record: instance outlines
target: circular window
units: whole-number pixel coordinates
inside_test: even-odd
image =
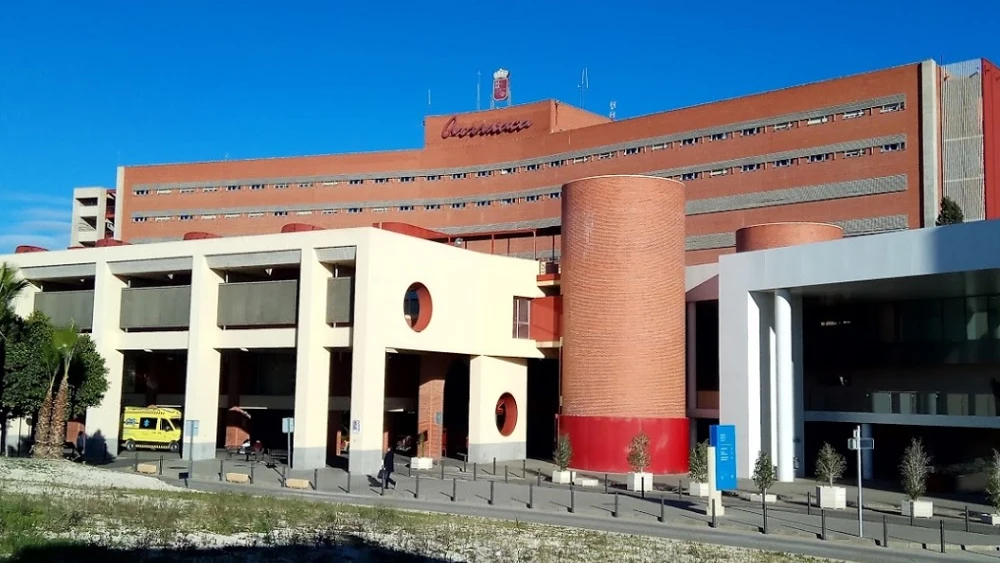
[[[420,283],[414,283],[409,286],[404,297],[403,310],[404,318],[408,324],[414,331],[419,332],[423,331],[429,324],[432,314],[432,302],[430,294],[426,287]]]
[[[518,415],[518,410],[516,402],[513,396],[509,393],[504,393],[499,399],[496,406],[496,425],[498,430],[502,436],[510,436],[516,427]]]

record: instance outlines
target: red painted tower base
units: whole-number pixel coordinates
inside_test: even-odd
[[[652,464],[648,471],[655,474],[679,474],[687,472],[690,447],[689,420],[685,418],[636,418],[579,416],[561,415],[559,419],[559,433],[569,435],[572,451],[571,468],[584,471],[614,473],[627,473],[631,471],[626,461],[632,439],[642,431],[649,435]]]

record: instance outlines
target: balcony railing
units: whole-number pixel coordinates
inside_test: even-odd
[[[93,323],[94,301],[94,290],[79,290],[77,291],[51,292],[41,292],[34,295],[34,310],[44,313],[57,326],[67,326],[72,324],[80,330],[88,331],[92,329]]]
[[[190,304],[191,290],[190,286],[171,286],[169,287],[131,288],[122,290],[120,321],[120,328],[127,330],[172,329],[179,330],[188,328],[190,316]]]
[[[327,287],[326,318],[327,323],[338,325],[351,323],[353,319],[353,277],[338,277],[329,279]]]
[[[218,311],[218,326],[231,328],[252,327],[270,327],[293,326],[297,323],[298,293],[298,280],[293,280],[271,281],[221,284],[219,288]]]

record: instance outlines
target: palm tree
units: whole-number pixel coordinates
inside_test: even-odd
[[[35,426],[35,443],[31,455],[38,458],[47,458],[55,456],[51,442],[53,415],[53,395],[54,387],[61,363],[61,357],[55,347],[50,344],[44,351],[43,361],[50,373],[50,382],[44,398],[40,406]]]
[[[22,277],[19,270],[16,266],[0,261],[0,399],[3,394],[3,367],[5,366],[6,336],[3,329],[13,315],[13,303],[29,285],[28,281]],[[7,446],[7,418],[5,409],[0,408],[0,447],[3,451],[4,456],[8,455]]]
[[[53,335],[52,348],[59,357],[62,367],[62,376],[53,405],[52,414],[51,432],[49,441],[57,456],[60,457],[65,439],[68,403],[69,381],[69,373],[79,340],[79,334],[72,322],[69,326],[56,329]]]

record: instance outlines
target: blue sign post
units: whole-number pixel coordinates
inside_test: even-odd
[[[735,425],[711,425],[710,430],[710,446],[715,447],[715,458],[716,480],[714,489],[720,491],[729,491],[737,489],[737,465],[736,438]]]

